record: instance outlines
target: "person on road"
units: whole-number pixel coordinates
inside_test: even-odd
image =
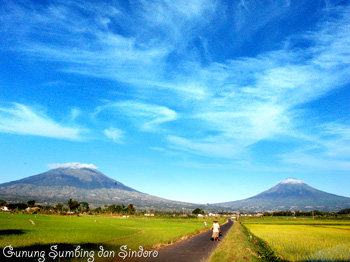
[[[219,238],[220,226],[217,220],[214,220],[214,221],[213,225],[211,229],[213,233],[212,236],[213,240],[215,241],[219,241]]]

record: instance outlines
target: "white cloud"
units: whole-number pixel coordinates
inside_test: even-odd
[[[59,168],[71,168],[78,169],[82,168],[97,169],[97,167],[93,164],[89,164],[74,162],[70,162],[72,163],[58,163],[48,164],[47,166],[52,169]]]
[[[82,140],[82,133],[87,131],[79,128],[71,127],[66,126],[56,122],[52,119],[48,117],[45,113],[33,109],[33,108],[18,103],[14,103],[9,107],[0,107],[0,132],[7,133],[17,134],[22,135],[30,135],[39,136],[62,139],[77,140]]]
[[[203,100],[193,102],[193,109],[189,117],[200,122],[202,131],[217,131],[216,135],[191,138],[170,137],[169,142],[179,148],[199,154],[222,155],[228,157],[236,157],[235,150],[239,151],[262,140],[291,137],[298,138],[301,142],[306,139],[310,142],[318,144],[316,139],[308,139],[314,135],[307,133],[310,122],[307,118],[307,112],[296,108],[304,104],[317,99],[327,94],[330,90],[338,88],[350,83],[350,65],[345,61],[350,59],[350,53],[346,47],[350,41],[350,27],[349,10],[345,10],[341,19],[322,24],[319,30],[302,36],[312,42],[310,47],[302,49],[291,49],[292,42],[288,42],[279,50],[268,52],[253,58],[242,58],[220,63],[213,63],[209,66],[196,71],[198,82],[212,87]],[[335,145],[346,150],[340,140],[334,141]],[[345,132],[343,128],[330,131],[333,132]]]
[[[305,146],[294,152],[288,153],[281,156],[282,162],[303,167],[312,170],[322,170],[345,171],[350,171],[350,126],[343,123],[334,122],[330,122],[322,125],[315,125],[311,131],[312,135],[305,137],[305,140],[308,141],[308,146]]]
[[[80,109],[76,108],[74,108],[71,110],[70,119],[71,121],[75,121],[81,114],[82,113]]]
[[[218,138],[201,140],[187,139],[182,137],[174,136],[168,136],[167,139],[170,144],[171,148],[189,152],[205,156],[212,156],[222,158],[236,158],[240,155],[241,157],[245,148],[238,144],[228,143],[225,141],[220,141]]]
[[[161,129],[160,125],[170,121],[173,121],[177,119],[177,113],[173,110],[166,107],[153,104],[149,104],[133,101],[122,101],[124,102],[109,103],[99,109],[99,113],[104,110],[108,110],[117,111],[119,115],[122,114],[126,115],[129,120],[135,122],[142,130],[152,132],[157,132]]]
[[[337,13],[337,17],[321,23],[314,31],[286,39],[282,46],[273,51],[262,53],[254,57],[215,60],[206,49],[204,36],[197,32],[213,30],[209,25],[216,13],[223,20],[227,19],[219,4],[198,0],[187,3],[184,9],[184,1],[142,1],[133,4],[133,16],[120,11],[118,5],[110,9],[100,5],[70,4],[54,5],[38,10],[12,5],[12,9],[0,18],[3,23],[2,31],[16,39],[24,39],[15,49],[38,59],[63,62],[63,71],[115,80],[128,84],[125,89],[130,87],[128,100],[103,106],[100,110],[116,110],[119,116],[126,116],[144,131],[161,132],[165,124],[178,119],[182,134],[164,132],[170,146],[194,154],[236,158],[250,146],[262,140],[293,137],[320,147],[330,155],[340,155],[339,152],[348,152],[348,146],[341,146],[345,138],[328,139],[321,135],[319,141],[307,132],[308,124],[305,112],[296,108],[323,96],[333,89],[349,84],[350,66],[349,44],[350,40],[350,8],[345,6]],[[278,17],[290,10],[288,3],[275,3],[265,6],[256,2],[242,1],[233,6],[235,33],[244,31],[245,35],[233,35],[232,39],[246,38]],[[198,38],[208,63],[202,64],[197,53],[188,49],[189,43]],[[127,30],[129,35],[122,35],[110,30],[108,25],[113,19],[124,22],[117,25]],[[55,41],[39,42],[40,37],[30,38],[43,32],[49,33]],[[117,139],[120,133],[105,129],[105,135]],[[88,12],[94,10],[89,18],[82,15],[81,9]],[[307,42],[304,47],[296,48],[294,42]],[[12,30],[18,24],[24,25],[20,30]],[[180,64],[174,67],[169,60],[174,60]],[[334,134],[340,130],[328,129]],[[183,112],[180,119],[177,112]],[[154,94],[162,94],[161,99]]]
[[[104,129],[104,131],[103,131],[105,135],[106,136],[111,139],[116,143],[122,143],[124,136],[124,131],[121,131],[123,130],[117,128],[111,127],[112,128]]]
[[[291,154],[285,155],[283,161],[288,164],[290,164],[295,167],[296,166],[303,169],[303,171],[309,170],[318,171],[350,171],[350,160],[341,160],[333,158],[326,157],[323,155],[315,155],[299,153],[293,153]]]
[[[150,149],[156,151],[164,152],[167,150],[163,149],[165,148],[152,146],[151,148],[150,146]]]

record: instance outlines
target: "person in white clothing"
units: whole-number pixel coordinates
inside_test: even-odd
[[[218,241],[219,239],[220,226],[217,220],[214,220],[214,221],[213,225],[211,229],[213,233],[212,236],[212,237],[214,241]]]

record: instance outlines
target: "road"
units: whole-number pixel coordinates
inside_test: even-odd
[[[212,232],[209,230],[194,236],[190,238],[162,248],[158,249],[158,257],[154,258],[141,258],[134,260],[129,260],[127,261],[144,262],[148,262],[153,261],[158,262],[198,262],[207,260],[220,242],[214,242],[210,240]],[[222,232],[221,241],[225,236],[226,234],[233,224],[234,223],[230,220],[225,224],[220,227]]]

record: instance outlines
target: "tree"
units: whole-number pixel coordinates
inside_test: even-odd
[[[28,206],[29,207],[34,207],[36,201],[34,200],[30,200],[27,202]]]
[[[19,210],[23,210],[27,208],[28,207],[26,203],[10,203],[9,205],[8,203],[8,208],[12,210],[18,209]]]
[[[345,208],[347,209],[343,209],[339,211],[338,210],[338,214],[350,214],[350,208]]]
[[[80,204],[82,211],[88,212],[89,210],[89,203],[87,202],[80,202]]]
[[[94,211],[96,213],[102,213],[102,208],[101,207],[97,207]]]
[[[117,205],[113,204],[114,205],[111,205],[107,208],[108,212],[113,213],[123,213],[124,209],[121,205]]]
[[[56,210],[61,212],[63,208],[63,204],[62,203],[58,203],[55,207]]]
[[[71,199],[68,199],[67,203],[70,211],[75,211],[80,205],[78,201],[75,201],[70,198]]]
[[[205,214],[205,211],[199,208],[197,208],[193,210],[192,213],[193,214],[197,215],[200,214]]]
[[[4,200],[0,200],[0,206],[6,206],[7,204],[8,203]]]
[[[126,209],[127,211],[127,213],[132,214],[134,214],[136,210],[135,209],[133,204],[129,204]]]

